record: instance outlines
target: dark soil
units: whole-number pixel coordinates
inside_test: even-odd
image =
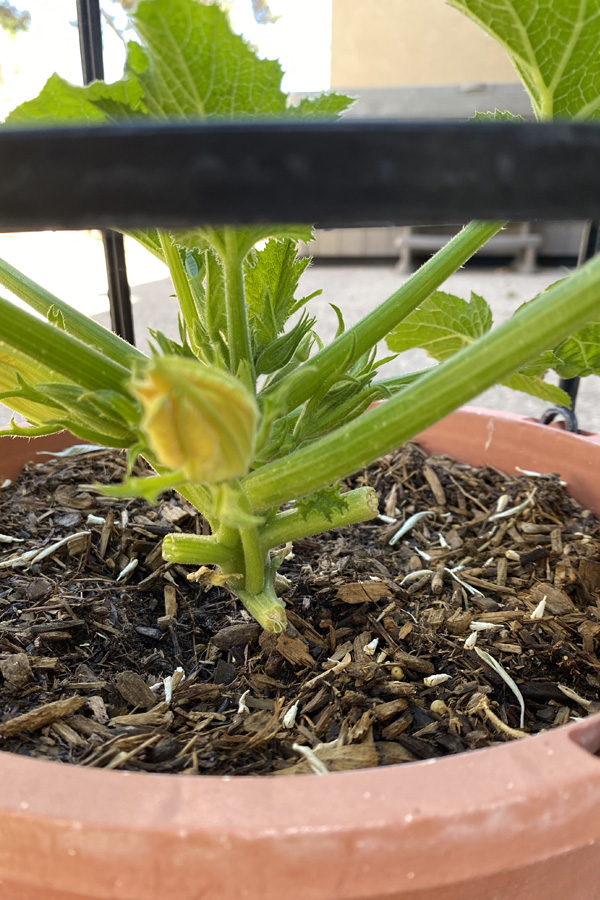
[[[153,508],[142,501],[120,501],[96,495],[85,484],[120,482],[126,465],[120,453],[105,450],[71,458],[47,457],[0,490],[0,748],[15,753],[89,766],[190,774],[281,774],[385,765],[466,751],[538,732],[600,709],[600,665],[597,653],[600,630],[600,523],[568,496],[556,477],[509,477],[494,470],[468,468],[441,457],[426,459],[417,446],[409,445],[352,479],[354,484],[372,484],[379,494],[383,519],[298,542],[281,570],[292,583],[287,595],[289,626],[285,635],[264,634],[225,589],[187,580],[191,570],[161,561],[161,538],[171,531],[201,532],[205,524],[190,505],[170,493]],[[524,699],[524,724],[517,695],[476,650],[485,651],[513,678]],[[419,511],[428,511],[398,542],[389,543],[402,524]]]

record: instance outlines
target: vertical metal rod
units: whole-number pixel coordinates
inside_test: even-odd
[[[133,345],[135,341],[130,289],[127,276],[123,236],[111,230],[102,230],[108,281],[108,292],[112,330]],[[78,25],[83,76],[85,84],[102,79],[104,75],[101,18],[99,0],[77,0]]]
[[[599,222],[596,220],[587,223],[583,230],[578,259],[578,266],[582,265],[600,251],[600,231]],[[571,400],[571,410],[574,411],[580,380],[579,376],[574,378],[560,379],[559,383],[559,387],[565,391],[569,396]]]

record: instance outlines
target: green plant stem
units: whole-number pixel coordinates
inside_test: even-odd
[[[508,321],[433,369],[394,397],[357,419],[285,458],[266,465],[243,479],[243,488],[256,511],[279,505],[319,489],[360,469],[381,455],[391,450],[525,364],[575,331],[597,314],[600,289],[600,256],[597,256],[550,289]]]
[[[207,511],[211,503],[211,495],[209,489],[201,485],[193,484],[188,482],[177,487],[178,493],[191,503],[208,521],[214,531],[213,525]]]
[[[79,312],[24,275],[0,258],[0,283],[37,312],[47,318],[51,309],[58,310],[62,316],[66,332],[94,348],[122,366],[129,366],[134,359],[145,359],[145,355],[125,341],[87,316]]]
[[[4,429],[0,429],[0,437],[8,436],[13,437],[19,436],[29,438],[54,434],[64,430],[63,426],[59,425],[55,426],[51,425],[29,426],[20,426],[11,419],[11,426]]]
[[[214,536],[189,535],[181,533],[165,535],[162,548],[163,558],[170,562],[189,565],[214,565],[232,567],[231,571],[239,567],[241,559],[239,547],[237,551],[222,543]]]
[[[237,587],[234,578],[228,583],[230,588],[241,601],[252,616],[265,630],[274,633],[282,633],[286,627],[286,617],[284,605],[275,592],[270,572],[263,590],[259,593],[253,594]]]
[[[244,590],[250,594],[258,594],[263,590],[265,582],[265,570],[267,562],[266,555],[261,549],[259,537],[259,531],[257,526],[240,527],[239,531],[244,557]]]
[[[453,274],[482,246],[504,226],[505,222],[483,222],[475,221],[468,225],[410,277],[397,291],[364,318],[303,364],[293,374],[289,392],[281,392],[285,399],[286,407],[281,414],[291,411],[315,394],[328,377],[343,365],[347,369],[364,353],[373,347],[446,280],[449,276]],[[267,386],[263,394],[268,395],[271,388]],[[281,390],[282,381],[277,383],[277,389]]]
[[[131,376],[130,371],[112,360],[99,351],[52,325],[17,307],[5,299],[0,298],[0,320],[2,324],[2,342],[77,385],[94,390],[105,389],[123,392]]]
[[[371,519],[378,514],[378,502],[376,492],[368,486],[344,493],[342,496],[346,504],[346,509],[336,510],[327,516],[314,509],[302,517],[297,509],[290,509],[278,514],[261,529],[260,536],[261,547],[265,551],[291,541],[309,537],[331,529],[353,524]]]
[[[203,360],[202,348],[197,344],[196,335],[196,324],[198,320],[198,315],[192,291],[177,247],[167,232],[160,229],[158,233],[164,257],[169,270],[187,333],[187,337],[191,348],[197,358]]]
[[[222,258],[224,274],[228,346],[230,358],[230,370],[233,374],[238,375],[246,382],[246,386],[255,392],[255,378],[250,331],[246,303],[243,270],[243,257],[238,249],[235,230],[227,227],[224,231],[224,254]]]

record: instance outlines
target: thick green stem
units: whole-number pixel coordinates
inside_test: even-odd
[[[30,279],[3,260],[0,260],[0,283],[37,312],[47,317],[51,310],[57,310],[62,317],[67,332],[105,355],[115,362],[125,366],[130,366],[132,360],[145,358],[144,354],[113,333],[85,315],[79,312]]]
[[[268,573],[264,589],[259,593],[253,594],[237,587],[233,578],[229,584],[230,588],[242,602],[247,610],[266,631],[277,633],[285,632],[286,622],[285,606],[276,594],[273,586],[271,573]]]
[[[177,247],[167,232],[162,230],[158,232],[165,260],[168,266],[186,330],[189,343],[192,350],[199,359],[203,359],[202,350],[196,343],[196,324],[198,320],[198,314],[190,285]]]
[[[213,565],[224,566],[229,571],[233,572],[238,562],[238,572],[241,562],[240,548],[233,548],[222,543],[214,536],[189,535],[181,533],[165,535],[162,550],[164,559],[170,562],[188,565]]]
[[[239,531],[244,555],[244,590],[248,593],[259,594],[263,589],[265,582],[265,571],[267,562],[266,555],[261,549],[259,537],[259,530],[257,526],[242,527]]]
[[[503,227],[504,222],[472,222],[450,241],[406,281],[397,291],[359,322],[306,362],[293,373],[289,391],[285,395],[286,411],[291,411],[316,393],[325,380],[342,365],[349,366],[386,336],[390,331],[464,264],[472,255]],[[276,388],[281,391],[281,381]],[[266,388],[264,394],[268,393],[271,388]]]
[[[255,389],[255,379],[251,340],[246,303],[243,270],[243,258],[238,248],[234,229],[228,228],[225,231],[225,252],[222,260],[224,271],[228,346],[230,357],[230,371],[244,380],[253,393]]]
[[[266,465],[243,479],[244,489],[255,510],[267,509],[315,491],[360,469],[381,455],[391,450],[525,364],[545,350],[554,346],[598,314],[598,297],[600,293],[600,256],[597,256],[504,323],[426,374],[393,398],[323,438],[281,460]]]
[[[131,376],[130,371],[87,344],[25,311],[0,297],[0,320],[2,324],[2,342],[41,364],[76,385],[94,390],[104,389],[122,392]]]
[[[332,529],[354,524],[374,518],[378,513],[378,502],[376,492],[371,487],[364,487],[342,494],[346,507],[327,516],[314,508],[305,515],[300,515],[298,509],[290,509],[278,514],[262,528],[260,536],[261,546],[265,551],[291,541],[315,535]]]

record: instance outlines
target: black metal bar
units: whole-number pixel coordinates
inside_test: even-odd
[[[277,123],[147,124],[64,129],[0,130],[0,170],[11,175],[0,180],[0,230],[55,228],[186,226],[205,223],[318,222],[321,226],[456,223],[475,218],[528,220],[538,218],[565,219],[598,218],[600,202],[600,126],[588,124],[535,124],[356,122],[336,123]]]
[[[123,235],[103,228],[102,233],[107,271],[109,303],[112,328],[114,332],[132,344],[135,342],[130,290],[127,275]],[[104,78],[101,14],[99,0],[77,0],[79,38],[84,82],[87,84]]]
[[[582,235],[578,261],[578,266],[582,265],[600,251],[600,229],[598,220],[595,220],[587,222]],[[560,379],[559,385],[568,395],[571,401],[571,409],[574,413],[580,381],[579,376],[574,378]],[[577,430],[576,426],[573,430]]]
[[[127,274],[123,236],[112,230],[104,230],[102,233],[104,246],[108,281],[108,292],[112,330],[133,345],[135,345],[135,338],[130,289]]]
[[[84,83],[88,84],[96,80],[102,80],[104,76],[101,16],[99,0],[77,0],[77,8],[79,39]]]

